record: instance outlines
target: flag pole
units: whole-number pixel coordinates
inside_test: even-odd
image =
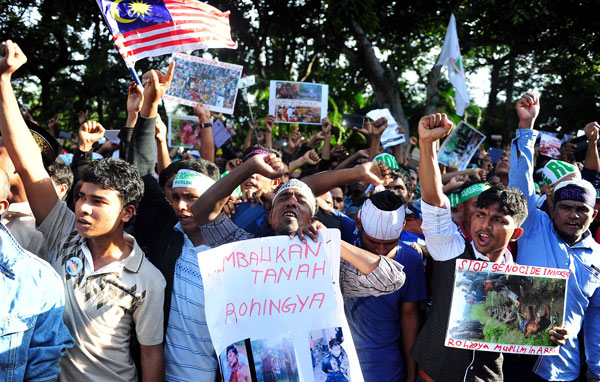
[[[135,70],[132,66],[127,65],[127,62],[126,64],[130,72],[134,79],[137,84],[138,85],[143,87],[143,86]]]

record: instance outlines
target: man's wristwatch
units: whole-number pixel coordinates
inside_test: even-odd
[[[209,122],[205,123],[199,124],[199,127],[202,128],[207,128],[212,127],[212,122]]]

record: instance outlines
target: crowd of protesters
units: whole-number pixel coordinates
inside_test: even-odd
[[[482,148],[465,171],[437,164],[437,145],[454,127],[444,113],[421,117],[417,136],[391,151],[393,162],[372,160],[384,151],[379,142],[388,120],[368,120],[357,131],[367,136],[368,146],[352,153],[342,145],[332,145],[332,123],[324,117],[320,130],[307,139],[295,128],[287,138],[274,136],[274,117],[265,117],[263,133],[255,120],[250,124],[243,147],[214,148],[212,121],[224,118],[199,106],[194,108],[200,127],[198,146],[182,154],[167,146],[167,130],[158,113],[158,106],[174,75],[174,62],[165,73],[152,69],[142,77],[143,87],[132,82],[128,87],[127,121],[119,133],[119,144],[110,143],[101,124],[82,118],[73,152],[67,153],[57,142],[56,120],[43,129],[21,112],[11,82],[12,74],[28,61],[18,44],[6,40],[0,51],[0,263],[0,380],[123,381],[216,381],[222,378],[206,322],[204,290],[196,253],[236,241],[281,234],[313,241],[323,227],[341,230],[340,281],[344,306],[365,381],[600,381],[600,222],[596,220],[600,170],[597,142],[600,126],[594,121],[583,128],[588,141],[582,163],[576,161],[574,144],[562,145],[560,161],[542,156],[536,148],[535,121],[540,109],[538,95],[525,93],[515,105],[519,120],[515,138],[495,164]],[[557,356],[516,355],[445,347],[457,259],[464,259],[568,269],[564,322],[550,322],[550,306],[526,307],[522,327],[526,337],[543,330],[560,349]],[[322,366],[328,380],[351,381],[347,368],[337,357]],[[251,380],[234,347],[226,352],[232,371],[229,381]],[[458,329],[464,333],[481,330],[479,322]]]

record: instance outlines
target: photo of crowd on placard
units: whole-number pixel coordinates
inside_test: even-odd
[[[562,325],[564,313],[566,279],[550,278],[497,273],[458,270],[456,275],[450,320],[448,327],[448,337],[457,340],[465,340],[497,344],[544,346],[554,346],[548,332],[549,328]]]
[[[351,381],[348,355],[343,347],[344,338],[341,327],[329,328],[311,331],[309,335],[309,341],[313,366],[315,382],[347,382]]]
[[[320,123],[321,119],[321,108],[301,107],[293,107],[281,105],[276,107],[275,111],[276,121],[279,122],[285,122],[312,123]]]
[[[171,147],[181,147],[190,148],[200,143],[199,135],[200,129],[199,123],[197,117],[189,116],[181,116],[169,115],[168,135],[169,145]]]
[[[438,161],[442,164],[451,167],[455,167],[460,170],[464,170],[472,158],[480,144],[485,140],[486,136],[464,122],[461,122],[446,139],[440,148],[438,154]]]
[[[195,104],[199,102],[209,107],[211,110],[228,113],[232,113],[234,107],[237,94],[237,89],[238,81],[241,75],[242,67],[236,68],[226,67],[185,59],[180,55],[176,55],[172,58],[176,63],[174,77],[166,95],[178,99],[190,102]]]
[[[322,86],[319,84],[276,81],[276,99],[304,100],[307,101],[321,101],[322,95]]]

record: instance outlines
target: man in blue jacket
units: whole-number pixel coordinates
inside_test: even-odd
[[[523,191],[528,200],[528,216],[522,226],[525,232],[518,242],[518,255],[517,260],[519,264],[568,269],[571,273],[567,286],[566,310],[563,327],[550,329],[550,337],[563,344],[558,355],[539,357],[533,371],[545,380],[556,381],[573,381],[579,377],[581,357],[579,353],[578,335],[583,325],[588,373],[588,381],[598,381],[600,377],[600,246],[595,242],[588,229],[597,212],[594,208],[596,195],[593,186],[585,180],[573,180],[562,182],[555,187],[553,197],[554,204],[550,210],[550,216],[536,208],[536,199],[533,178],[533,163],[534,145],[539,132],[532,129],[540,108],[538,95],[527,93],[516,104],[519,121],[516,137],[513,141],[511,151],[510,185]]]

